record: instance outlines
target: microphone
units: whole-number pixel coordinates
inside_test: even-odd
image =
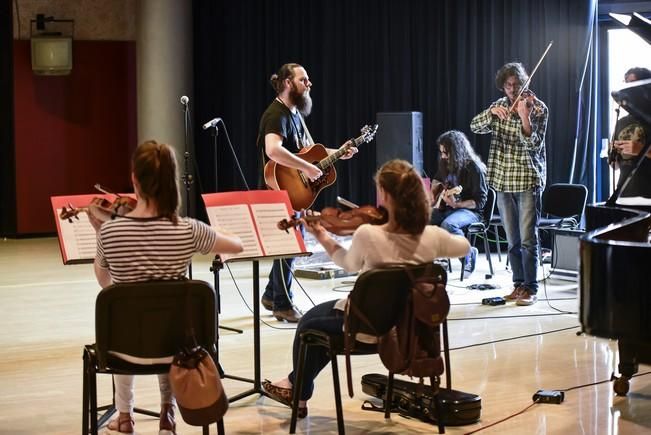
[[[180,101],[182,104],[187,106],[187,105],[189,102],[189,98],[187,96],[183,95],[180,99]]]
[[[204,124],[202,127],[205,130],[212,127],[216,127],[218,123],[222,121],[222,119],[218,117],[217,117],[213,119]]]

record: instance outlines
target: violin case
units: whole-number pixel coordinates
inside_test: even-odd
[[[391,400],[392,412],[398,412],[403,416],[413,417],[432,424],[437,424],[436,417],[432,401],[432,391],[426,384],[425,388],[417,383],[401,380],[394,377],[393,392]],[[442,406],[441,413],[444,426],[459,426],[472,424],[479,421],[481,413],[481,398],[477,395],[447,388],[439,388],[440,402]],[[376,374],[366,374],[362,376],[362,391],[371,396],[384,400],[386,393],[388,379],[386,375]],[[366,407],[366,402],[361,409],[379,411],[382,409],[375,406]]]

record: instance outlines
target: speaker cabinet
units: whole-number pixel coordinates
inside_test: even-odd
[[[423,141],[422,112],[379,112],[377,115],[378,130],[376,136],[376,168],[378,168],[383,164],[389,160],[398,158],[411,162],[421,175],[422,174],[423,164]]]

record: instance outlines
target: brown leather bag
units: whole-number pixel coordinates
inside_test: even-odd
[[[183,419],[187,424],[198,426],[208,425],[222,419],[228,408],[228,399],[222,385],[220,375],[211,355],[203,347],[198,346],[191,349],[179,351],[175,356],[169,372],[170,383]]]
[[[379,338],[378,352],[383,363],[388,370],[393,373],[419,377],[435,377],[443,373],[443,361],[440,354],[440,339],[439,326],[447,317],[450,305],[449,300],[445,287],[445,277],[436,275],[432,270],[428,269],[421,277],[415,277],[408,271],[412,283],[403,312],[397,324],[386,334]]]
[[[210,353],[205,349],[198,345],[193,325],[190,293],[187,291],[185,303],[185,336],[186,346],[180,349],[174,357],[169,372],[170,384],[183,419],[187,424],[197,426],[206,426],[221,420],[226,412],[229,403],[222,384],[220,374]]]

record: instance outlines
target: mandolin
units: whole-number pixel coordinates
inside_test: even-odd
[[[441,209],[445,207],[445,202],[442,200],[447,197],[460,194],[463,190],[462,186],[457,186],[447,189],[446,189],[444,184],[440,183],[432,187],[433,209]]]

